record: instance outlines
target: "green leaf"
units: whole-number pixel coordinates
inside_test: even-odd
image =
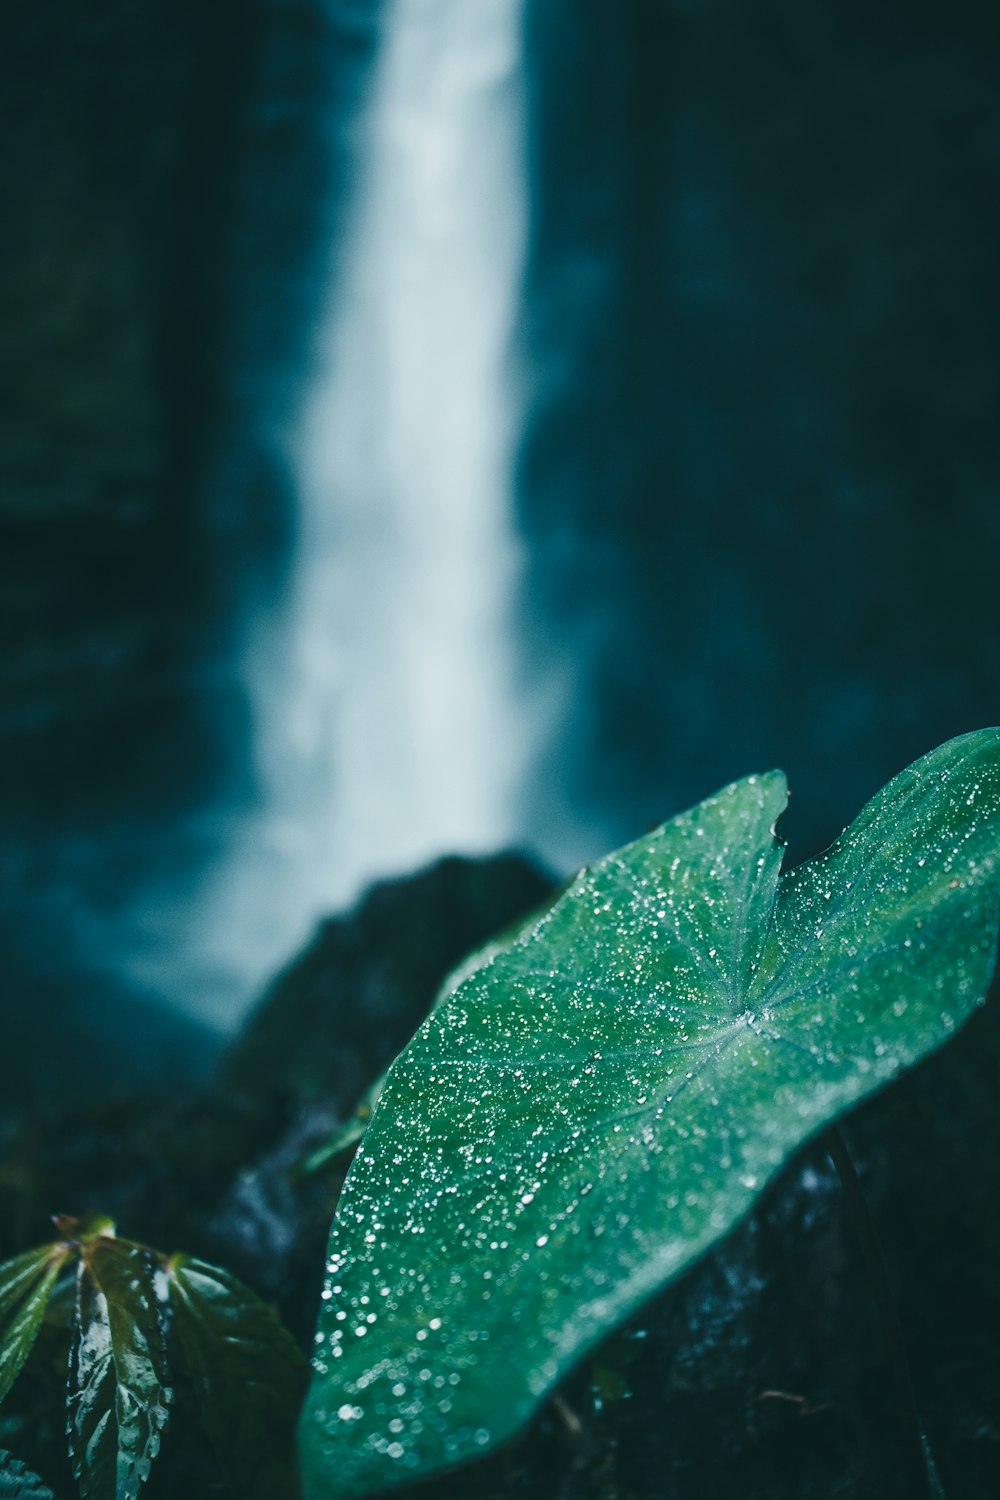
[[[251,1500],[269,1500],[294,1493],[293,1472],[295,1425],[307,1379],[307,1362],[273,1310],[243,1284],[223,1270],[188,1256],[175,1256],[168,1265],[172,1309],[187,1367],[194,1380],[204,1422],[224,1473],[234,1492]]]
[[[157,1292],[155,1264],[148,1250],[100,1234],[87,1244],[79,1266],[77,1338],[71,1355],[68,1435],[74,1472],[88,1500],[133,1500],[147,1479],[168,1418],[171,1395],[167,1373],[162,1306]]]
[[[0,1402],[5,1398],[32,1348],[45,1314],[56,1280],[71,1250],[68,1245],[57,1243],[34,1249],[0,1265]]]
[[[395,1064],[344,1187],[333,1228],[313,1379],[299,1440],[307,1496],[360,1495],[480,1454],[522,1426],[557,1380],[585,1351],[728,1232],[803,1141],[943,1042],[982,998],[992,973],[997,935],[1000,730],[953,740],[891,782],[826,854],[783,877],[773,829],[787,799],[780,773],[747,778],[582,873],[545,918],[455,988]]]
[[[25,1465],[4,1450],[0,1450],[0,1500],[54,1500],[53,1493],[36,1474],[27,1469]]]

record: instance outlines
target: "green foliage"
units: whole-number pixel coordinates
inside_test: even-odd
[[[482,1453],[523,1425],[555,1382],[587,1349],[728,1232],[803,1142],[942,1043],[983,998],[992,971],[997,934],[1000,732],[983,731],[940,747],[888,784],[827,853],[782,877],[774,826],[787,801],[781,774],[747,778],[584,872],[548,914],[450,990],[392,1069],[344,1188],[334,1223],[312,1386],[299,1444],[308,1496],[361,1495]]]
[[[0,1265],[0,1363],[4,1396],[29,1353],[60,1273],[75,1266],[77,1289],[67,1400],[67,1434],[73,1469],[86,1500],[135,1500],[149,1476],[170,1417],[172,1374],[183,1371],[193,1382],[203,1422],[234,1495],[261,1498],[294,1494],[292,1463],[294,1424],[305,1382],[305,1360],[271,1308],[224,1270],[179,1255],[168,1259],[149,1249],[117,1237],[109,1220],[80,1225],[72,1220],[58,1220],[61,1240]],[[29,1487],[8,1492],[28,1497],[49,1493]],[[21,1483],[19,1467],[10,1463],[11,1483]],[[0,1496],[5,1494],[6,1471],[0,1470]]]
[[[291,1437],[306,1385],[307,1363],[274,1312],[227,1272],[187,1256],[174,1256],[167,1267],[175,1326],[188,1369],[193,1378],[203,1421],[233,1493],[249,1500],[269,1500],[294,1493]]]
[[[156,1296],[154,1257],[142,1248],[101,1233],[88,1242],[79,1259],[76,1338],[71,1359],[68,1434],[74,1473],[87,1500],[100,1500],[113,1495],[118,1500],[135,1500],[158,1452],[172,1394],[168,1382],[164,1310]]]
[[[0,1449],[0,1500],[54,1500],[52,1492],[37,1475],[28,1470],[23,1463],[11,1456],[8,1452]]]
[[[69,1252],[66,1245],[45,1245],[27,1252],[0,1266],[0,1402],[5,1398],[30,1351],[40,1328],[54,1287]]]

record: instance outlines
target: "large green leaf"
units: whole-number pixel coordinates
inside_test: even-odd
[[[69,1245],[58,1243],[34,1249],[0,1265],[0,1402],[5,1398],[30,1351],[40,1328],[55,1283],[70,1251]]]
[[[26,1468],[23,1463],[4,1450],[0,1450],[0,1500],[54,1500],[53,1493],[36,1474]]]
[[[167,1266],[174,1320],[189,1371],[193,1377],[203,1419],[224,1472],[234,1493],[252,1500],[270,1500],[294,1493],[293,1468],[295,1425],[308,1373],[305,1359],[273,1310],[228,1272],[190,1257],[176,1255]]]
[[[79,1267],[77,1336],[71,1359],[68,1405],[68,1435],[74,1471],[87,1500],[134,1500],[149,1475],[168,1418],[171,1395],[167,1373],[162,1304],[157,1290],[155,1263],[149,1251],[110,1236],[98,1235],[88,1242]]]
[[[311,1391],[299,1439],[308,1496],[360,1495],[481,1453],[520,1427],[564,1371],[605,1333],[731,1229],[799,1144],[945,1040],[983,996],[992,970],[998,926],[1000,731],[984,731],[946,744],[892,781],[826,854],[782,878],[774,827],[787,799],[779,772],[743,780],[586,871],[538,924],[468,977],[431,1016],[395,1065],[346,1183],[333,1226]]]

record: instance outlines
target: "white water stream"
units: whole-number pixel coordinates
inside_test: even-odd
[[[357,144],[357,177],[346,241],[331,247],[328,307],[317,338],[314,386],[290,453],[301,499],[290,588],[273,618],[255,623],[246,661],[262,800],[261,814],[237,838],[202,906],[196,945],[220,979],[218,1020],[234,1019],[232,994],[253,989],[306,938],[317,917],[345,905],[373,878],[406,871],[446,851],[496,851],[516,834],[515,801],[524,746],[512,685],[512,600],[519,564],[512,519],[511,475],[517,414],[509,350],[519,295],[525,227],[519,4],[511,0],[395,0],[386,7],[376,76]],[[235,962],[243,972],[239,985],[220,982]]]
[[[334,288],[301,448],[302,525],[293,613],[288,714],[282,751],[314,787],[312,869],[320,902],[342,901],[372,877],[405,868],[447,849],[493,849],[511,835],[518,752],[510,678],[508,611],[518,562],[511,520],[511,456],[514,420],[507,356],[519,291],[524,227],[519,77],[519,6],[511,0],[395,0],[386,13],[386,38],[369,115],[363,184],[346,265]]]

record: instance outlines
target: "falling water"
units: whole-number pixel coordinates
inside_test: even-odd
[[[383,39],[358,150],[358,178],[346,244],[331,246],[329,303],[317,338],[315,380],[292,451],[300,508],[291,584],[278,612],[256,625],[247,657],[264,812],[219,881],[203,923],[206,942],[255,909],[260,917],[244,935],[243,966],[262,975],[293,950],[319,914],[350,900],[370,879],[408,869],[444,851],[492,850],[511,840],[521,744],[512,698],[508,611],[519,564],[509,504],[515,406],[508,353],[521,275],[523,208],[518,6],[507,0],[396,0],[386,13]]]
[[[525,219],[519,5],[510,0],[389,0],[380,15],[376,64],[331,55],[322,106],[331,134],[331,157],[354,159],[348,208],[329,212],[325,310],[314,335],[312,384],[302,411],[287,419],[277,377],[270,378],[271,405],[249,435],[291,478],[294,548],[284,587],[248,588],[234,632],[243,642],[189,687],[192,702],[221,703],[236,762],[249,729],[254,770],[160,829],[142,885],[117,872],[107,838],[60,854],[63,877],[34,902],[61,941],[41,946],[112,977],[125,988],[225,1029],[235,1024],[270,975],[300,947],[320,916],[345,905],[373,878],[405,871],[446,851],[491,851],[514,840],[523,736],[513,694],[511,604],[520,569],[510,502],[518,404],[509,353],[521,284]],[[277,108],[285,74],[298,77],[302,39],[287,32],[263,105]],[[108,870],[113,899],[80,898],[90,867]],[[351,66],[370,80],[363,109],[342,82]],[[215,484],[221,508],[249,503],[239,482]],[[250,358],[243,379],[265,386],[269,369]]]
[[[516,752],[506,617],[517,561],[509,514],[511,422],[507,353],[519,281],[522,221],[517,62],[518,7],[509,0],[397,0],[390,11],[363,151],[366,171],[346,266],[333,289],[301,446],[302,521],[292,613],[288,691],[272,778],[298,780],[311,821],[303,874],[305,904],[343,900],[370,878],[412,865],[446,849],[493,848],[510,835]]]

